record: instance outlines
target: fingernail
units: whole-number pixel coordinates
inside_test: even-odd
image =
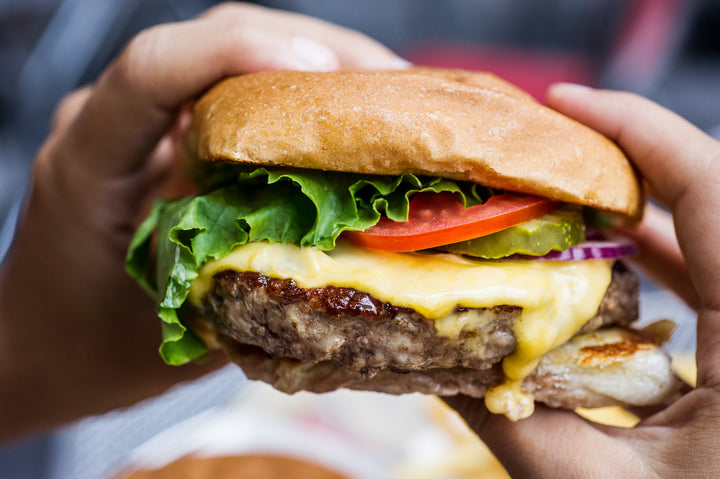
[[[325,71],[338,69],[339,61],[335,52],[323,44],[305,37],[293,37],[291,44],[293,52],[301,62],[305,70]]]
[[[411,62],[400,57],[398,57],[391,61],[391,67],[397,69],[408,69],[414,66],[415,65]]]
[[[567,95],[582,94],[587,93],[593,90],[591,87],[584,85],[573,83],[556,83],[550,87],[551,93],[554,95]]]

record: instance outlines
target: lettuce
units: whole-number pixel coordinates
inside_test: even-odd
[[[178,365],[203,358],[207,352],[205,344],[182,324],[182,307],[200,267],[207,261],[219,259],[246,242],[263,241],[289,243],[326,250],[333,249],[338,236],[345,230],[364,230],[373,225],[384,215],[395,221],[407,220],[410,195],[420,191],[447,191],[457,193],[466,206],[482,203],[489,192],[480,190],[474,185],[442,179],[405,174],[397,177],[349,174],[316,170],[249,168],[218,164],[204,179],[204,187],[211,191],[194,197],[157,201],[133,238],[126,259],[126,269],[158,302],[158,314],[162,321],[163,340],[160,349],[161,356],[169,364]]]

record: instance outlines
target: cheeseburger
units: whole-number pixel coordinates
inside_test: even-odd
[[[662,350],[644,334],[628,327],[638,316],[638,279],[619,261],[634,251],[631,242],[599,238],[587,220],[609,214],[636,220],[641,216],[643,199],[638,179],[624,154],[607,138],[533,100],[528,94],[489,74],[459,71],[416,69],[390,72],[267,72],[227,78],[197,101],[188,141],[191,169],[202,192],[197,196],[156,203],[134,238],[127,259],[128,270],[156,298],[163,329],[162,357],[171,365],[201,359],[209,348],[221,347],[248,375],[289,393],[304,390],[319,392],[348,388],[394,393],[461,394],[484,398],[490,410],[515,420],[532,414],[534,401],[565,408],[665,403],[677,394],[678,383]]]

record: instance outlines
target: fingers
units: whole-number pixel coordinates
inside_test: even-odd
[[[714,221],[720,206],[720,194],[716,185],[720,182],[720,171],[715,165],[720,159],[720,144],[677,115],[646,99],[627,93],[595,90],[571,85],[556,85],[547,93],[550,106],[614,139],[630,158],[659,200],[670,207],[673,213],[679,242],[702,304],[713,307],[720,306],[720,292],[710,285],[720,279],[720,255],[716,254],[715,240],[720,232],[720,222]],[[674,267],[672,260],[667,266]]]
[[[635,241],[639,245],[640,253],[637,257],[632,258],[632,262],[640,266],[647,275],[659,284],[668,288],[680,297],[687,305],[696,310],[700,308],[700,301],[694,288],[684,259],[678,243],[672,218],[670,214],[659,208],[650,204],[646,208],[643,221],[634,227],[620,227],[618,230]]]
[[[593,424],[568,411],[553,409],[537,404],[534,414],[529,418],[513,423],[503,416],[490,413],[485,406],[483,400],[462,396],[442,398],[451,407],[456,410],[487,445],[506,469],[511,477],[553,478],[558,477],[594,477],[601,470],[609,477],[625,477],[621,470],[611,471],[623,464],[637,464],[630,448],[623,442],[613,437],[614,429]],[[608,464],[607,457],[614,458]]]
[[[390,68],[398,62],[397,57],[385,48],[361,35],[308,17],[239,4],[220,6],[197,20],[154,27],[139,34],[102,76],[69,133],[65,146],[82,167],[91,170],[95,176],[113,178],[135,172],[143,168],[146,158],[169,127],[179,107],[222,78],[230,75],[270,69],[328,70],[343,67],[363,67]]]
[[[231,17],[234,22],[245,18],[251,24],[261,21],[269,15],[273,16],[273,23],[277,28],[296,37],[310,39],[333,51],[339,62],[339,67],[347,69],[355,68],[360,69],[391,69],[408,67],[409,63],[378,42],[371,39],[362,33],[310,17],[294,13],[267,9],[259,6],[247,5],[239,6],[235,3],[228,3],[212,8],[204,16]]]
[[[713,161],[720,161],[720,147],[717,142],[680,117],[647,99],[629,93],[595,90],[576,85],[559,84],[552,87],[548,93],[548,104],[557,110],[599,131],[617,142],[628,155],[663,203],[673,206],[683,197],[688,188],[707,183],[708,175],[718,178],[713,169]]]
[[[72,92],[65,97],[58,106],[51,122],[51,129],[57,132],[60,130],[64,131],[75,119],[84,106],[87,100],[90,96],[92,92],[92,87],[87,86]]]
[[[720,287],[720,255],[717,246],[720,235],[720,164],[720,144],[678,116],[651,102],[631,94],[597,90],[558,84],[549,91],[548,99],[551,106],[601,132],[617,142],[628,155],[660,200],[671,207],[679,245],[684,257],[698,300],[688,299],[699,307],[697,338],[698,386],[720,387]],[[665,253],[657,256],[663,260],[658,266],[680,274],[677,283],[683,282],[682,267],[672,249],[662,237],[644,238],[651,249],[664,244]],[[688,297],[686,284],[684,297]],[[682,292],[683,286],[676,285]]]

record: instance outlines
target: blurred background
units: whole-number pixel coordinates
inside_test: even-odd
[[[302,12],[365,32],[417,64],[489,70],[531,92],[541,101],[547,85],[560,80],[638,92],[668,107],[715,136],[720,138],[720,0],[363,0],[267,0],[254,3]],[[47,131],[54,107],[63,96],[76,87],[93,82],[106,65],[139,30],[155,24],[189,19],[216,3],[206,0],[0,0],[0,249],[0,259],[11,242],[13,227],[29,177],[30,164]],[[61,430],[0,449],[0,476],[6,478],[106,478],[126,465],[131,453],[152,437],[185,418],[243,397],[247,386],[239,370],[228,368],[133,408],[86,420]],[[693,349],[692,315],[678,300],[645,283],[641,305],[643,320],[671,317],[682,326],[671,347],[681,352]]]

